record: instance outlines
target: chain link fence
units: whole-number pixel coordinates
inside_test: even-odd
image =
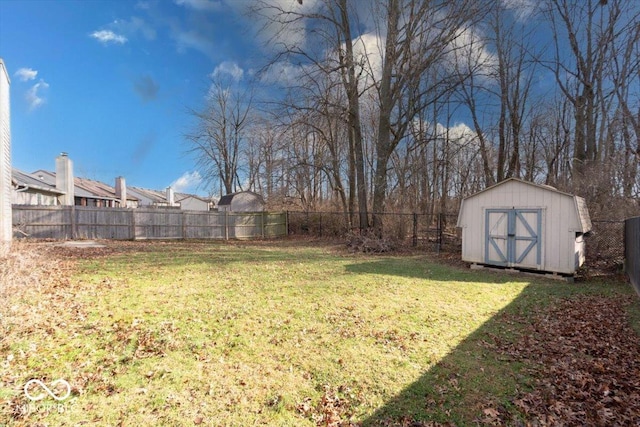
[[[624,265],[625,251],[625,228],[624,221],[620,220],[592,220],[592,231],[586,235],[586,258],[585,267],[600,271],[612,273],[622,271]]]
[[[418,247],[437,252],[442,251],[452,252],[459,251],[461,247],[461,240],[456,231],[457,214],[428,214],[406,213],[382,213],[383,227],[383,238],[392,241],[398,246],[407,246]],[[288,211],[288,235],[296,235],[333,238],[343,238],[362,232],[358,213],[354,213],[350,218],[348,214],[335,212]],[[372,218],[370,214],[368,219],[371,224]]]

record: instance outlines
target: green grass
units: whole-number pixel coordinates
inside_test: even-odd
[[[466,270],[437,264],[423,256],[389,256],[369,257],[343,254],[330,247],[288,241],[260,243],[181,243],[127,244],[105,256],[81,257],[70,280],[12,303],[14,316],[8,315],[7,337],[0,348],[1,404],[0,425],[31,425],[39,422],[54,425],[125,425],[302,426],[325,425],[334,419],[375,426],[407,416],[417,419],[470,424],[481,416],[487,402],[505,406],[518,390],[529,387],[525,367],[499,357],[481,343],[494,337],[509,339],[518,333],[518,325],[505,321],[511,315],[526,315],[532,308],[583,293],[617,294],[631,292],[623,284],[567,284],[523,276]],[[64,377],[73,387],[72,397],[56,410],[39,407],[25,415],[11,415],[16,406],[28,404],[21,387],[32,377],[48,382]],[[640,315],[632,313],[637,325]]]

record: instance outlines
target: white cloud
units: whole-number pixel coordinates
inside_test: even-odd
[[[136,9],[145,10],[149,10],[151,7],[150,3],[146,1],[141,1],[138,1],[135,6]]]
[[[35,79],[38,73],[39,72],[30,68],[21,68],[15,72],[14,75],[18,77],[19,79],[20,80],[24,82],[28,81],[33,80]]]
[[[100,42],[105,45],[112,43],[117,44],[124,44],[129,40],[124,36],[116,33],[110,30],[101,30],[99,31],[95,31],[89,35],[94,38]]]
[[[512,10],[518,20],[525,21],[531,17],[537,10],[540,6],[538,0],[501,0],[502,5],[508,10]]]
[[[194,9],[200,11],[219,11],[224,7],[220,1],[212,0],[174,0],[177,5],[183,6]]]
[[[447,54],[447,58],[450,64],[456,68],[461,73],[472,73],[481,79],[491,79],[498,65],[498,60],[497,56],[488,50],[486,41],[480,29],[476,27],[458,28],[455,38],[451,44],[451,49]]]
[[[244,70],[238,66],[237,62],[231,61],[224,61],[216,67],[210,76],[213,78],[218,78],[222,76],[230,76],[233,80],[237,82],[241,80],[244,74]]]
[[[458,141],[459,143],[463,143],[470,142],[476,139],[476,133],[464,123],[457,123],[447,129],[447,127],[439,123],[438,122],[437,129],[437,136],[443,138],[448,137],[449,140],[454,141]]]
[[[266,84],[279,84],[284,86],[293,85],[299,83],[301,78],[303,78],[306,73],[305,66],[299,66],[286,61],[282,61],[272,64],[260,77],[261,81]]]
[[[141,18],[133,16],[129,20],[123,19],[117,19],[109,26],[115,30],[114,34],[120,34],[126,41],[128,36],[133,36],[137,33],[141,33],[146,40],[155,40],[157,34],[156,29],[149,25]]]
[[[172,35],[176,42],[178,53],[184,53],[189,49],[193,49],[201,52],[210,57],[214,57],[215,48],[212,42],[205,33],[194,30],[174,30]]]
[[[263,44],[266,49],[273,49],[277,51],[285,46],[305,46],[308,20],[307,16],[319,10],[324,5],[322,0],[304,0],[301,6],[297,0],[267,0],[263,2],[257,2],[253,0],[226,0],[226,7],[232,8],[239,17],[248,16],[246,12],[253,9],[256,13],[251,14],[247,23],[254,29],[255,35]]]
[[[38,83],[34,84],[26,93],[25,97],[29,106],[29,110],[32,111],[37,108],[43,105],[47,101],[43,96],[42,92],[47,90],[49,87],[48,83],[41,79]]]
[[[377,82],[380,78],[382,73],[383,55],[383,51],[385,39],[375,34],[369,33],[365,33],[358,37],[352,41],[354,60],[359,65],[356,74],[362,71],[368,76],[372,77]],[[365,86],[371,83],[362,81]]]
[[[170,186],[176,192],[195,192],[196,188],[203,182],[201,175],[197,170],[192,172],[186,172],[182,174],[179,178],[172,182]]]

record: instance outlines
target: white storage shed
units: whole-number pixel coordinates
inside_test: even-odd
[[[260,212],[264,211],[265,203],[263,197],[256,193],[251,191],[243,191],[225,195],[221,197],[217,205],[219,211],[240,212]]]
[[[583,198],[559,191],[553,187],[536,184],[518,179],[510,178],[464,199],[461,204],[457,225],[462,231],[462,260],[466,262],[572,275],[584,263],[584,234],[591,230],[591,221]]]

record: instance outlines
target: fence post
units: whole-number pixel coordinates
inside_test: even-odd
[[[131,218],[131,222],[130,220],[131,226],[130,237],[132,240],[136,240],[136,233],[135,214],[135,210],[134,208],[130,208]]]
[[[442,232],[443,234],[442,225],[443,224],[442,217],[443,213],[439,213],[437,219],[437,235],[436,239],[437,243],[436,246],[436,250],[437,254],[439,254],[441,249],[442,239]]]
[[[285,213],[285,225],[286,235],[288,236],[290,235],[289,222],[289,213],[288,209]]]
[[[413,247],[417,247],[418,239],[417,230],[418,218],[417,213],[413,213],[413,232],[412,245]]]
[[[225,241],[229,239],[229,230],[228,215],[228,211],[225,210],[224,213],[224,226],[225,234],[224,232],[225,237]]]
[[[625,256],[624,263],[625,271],[628,275],[631,283],[634,287],[639,296],[640,294],[640,217],[626,219],[624,224]]]
[[[76,213],[75,205],[72,205],[70,210],[71,222],[71,239],[74,240],[77,238],[77,220],[76,216],[77,212]]]
[[[182,239],[186,239],[186,212],[181,210],[181,219],[182,225],[181,229]]]
[[[266,212],[264,211],[262,211],[261,220],[261,231],[262,237],[264,240],[266,233],[265,234],[266,223]]]

